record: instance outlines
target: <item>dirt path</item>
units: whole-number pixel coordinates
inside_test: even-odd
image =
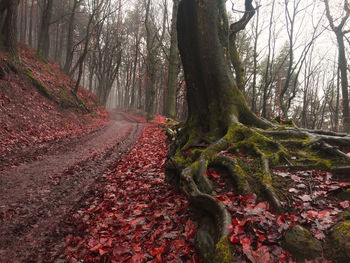
[[[121,155],[129,151],[140,133],[142,125],[127,119],[122,114],[115,112],[111,114],[112,120],[102,129],[79,140],[73,140],[71,145],[65,143],[60,147],[54,147],[39,160],[8,169],[0,174],[0,262],[46,262],[63,246],[62,239],[69,230],[66,216],[71,210],[78,209],[82,200],[86,199],[103,177],[103,173],[111,165],[119,159]]]

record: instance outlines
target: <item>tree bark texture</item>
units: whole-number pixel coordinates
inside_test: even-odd
[[[228,42],[220,39],[219,34],[226,19],[226,11],[224,5],[225,1],[221,0],[217,1],[211,0],[182,0],[179,6],[178,21],[177,25],[178,33],[179,49],[183,63],[187,88],[188,112],[187,128],[197,130],[197,132],[202,134],[213,133],[216,135],[224,135],[231,124],[240,122],[245,124],[266,127],[265,123],[256,117],[248,107],[246,102],[242,94],[235,84],[223,51],[223,43]]]
[[[78,0],[74,0],[71,13],[69,20],[68,29],[67,44],[65,65],[64,66],[64,71],[68,74],[69,74],[72,63],[73,57],[73,38],[74,32],[75,18],[76,10],[78,6],[80,1]]]
[[[331,16],[329,4],[328,0],[325,0],[326,15],[332,30],[336,36],[338,47],[338,65],[340,73],[341,81],[342,96],[343,116],[343,131],[349,133],[350,131],[350,115],[349,100],[348,87],[349,85],[347,75],[347,61],[345,53],[344,36],[345,34],[343,30],[345,24],[350,16],[350,9],[349,5],[348,0],[345,0],[344,6],[345,14],[342,18],[338,26],[335,26],[333,17]]]

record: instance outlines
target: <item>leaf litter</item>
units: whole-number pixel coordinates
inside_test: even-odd
[[[328,172],[315,170],[295,172],[289,172],[277,170],[274,171],[274,175],[288,181],[288,201],[281,202],[287,213],[276,214],[267,201],[257,200],[256,194],[236,195],[234,186],[229,181],[227,172],[223,169],[209,168],[206,172],[208,178],[212,181],[214,189],[217,193],[216,197],[228,210],[232,216],[232,221],[228,228],[230,242],[234,245],[235,255],[243,262],[295,262],[291,254],[282,248],[282,241],[287,230],[293,226],[299,224],[309,229],[318,240],[324,240],[327,230],[339,220],[336,215],[349,207],[350,201],[341,201],[333,195],[345,190],[350,184],[347,182],[339,182],[332,178],[332,174]],[[323,258],[318,258],[306,262],[333,262]],[[245,158],[245,154],[243,153],[237,158]]]
[[[125,156],[115,164],[113,169],[109,169],[104,176],[107,180],[103,195],[91,197],[87,206],[83,209],[71,215],[72,219],[76,226],[78,232],[66,236],[65,257],[69,262],[120,262],[201,262],[199,256],[195,253],[193,244],[197,226],[191,219],[188,211],[189,203],[182,195],[175,191],[165,182],[164,166],[166,159],[167,147],[165,141],[166,137],[159,127],[152,124],[146,124],[141,136],[130,153]]]

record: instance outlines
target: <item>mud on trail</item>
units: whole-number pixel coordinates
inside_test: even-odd
[[[129,151],[138,137],[143,125],[117,112],[111,112],[111,119],[104,127],[81,138],[74,138],[70,144],[65,141],[52,146],[46,153],[37,160],[27,163],[23,163],[16,167],[12,167],[0,170],[0,262],[52,262],[55,256],[64,247],[64,238],[70,230],[67,214],[79,208],[83,200],[87,199],[98,187],[103,180],[105,171],[123,155]]]

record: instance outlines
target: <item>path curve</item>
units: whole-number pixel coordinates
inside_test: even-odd
[[[103,177],[104,171],[132,148],[141,131],[142,125],[125,117],[121,112],[111,112],[111,119],[105,127],[79,140],[74,140],[68,151],[66,145],[62,149],[55,147],[39,160],[8,169],[0,174],[0,262],[46,262],[50,254],[54,255],[63,245],[61,241],[65,233],[59,230],[65,226],[66,216],[71,210],[78,209],[81,202]],[[47,258],[39,258],[43,254]]]

